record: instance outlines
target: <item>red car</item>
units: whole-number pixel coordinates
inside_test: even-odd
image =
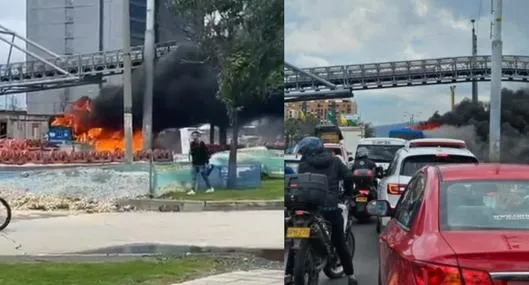
[[[378,200],[368,203],[367,212],[373,215],[393,217],[379,237],[379,284],[392,285],[529,285],[529,165],[483,164],[466,164],[462,165],[429,166],[422,169],[412,178],[394,210],[387,201]]]

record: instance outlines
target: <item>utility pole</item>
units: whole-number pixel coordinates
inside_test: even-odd
[[[125,159],[126,163],[131,164],[133,160],[132,140],[133,136],[132,121],[132,97],[131,74],[130,36],[130,0],[124,0],[122,13],[123,21],[122,23],[123,27],[123,78],[123,100],[124,122],[125,148]]]
[[[493,0],[495,5],[493,5],[493,26],[492,51],[491,74],[491,87],[490,104],[489,147],[489,162],[500,162],[501,122],[501,86],[502,64],[502,0]]]
[[[104,0],[99,0],[99,41],[98,48],[100,52],[102,52],[104,48]],[[103,86],[102,80],[99,84],[99,89],[101,90]]]
[[[143,135],[143,149],[148,150],[152,149],[152,131],[153,109],[153,91],[154,69],[154,33],[155,11],[155,0],[147,0],[146,17],[146,25],[144,45],[144,57],[145,81],[143,115],[143,125],[142,129]]]
[[[473,70],[472,79],[472,102],[475,104],[479,103],[478,102],[478,84],[475,72],[476,67],[477,45],[477,37],[475,27],[475,20],[473,19],[471,20],[472,26],[472,66]]]
[[[455,93],[456,85],[452,85],[451,87],[450,85],[451,99],[451,110],[454,111],[455,109]]]

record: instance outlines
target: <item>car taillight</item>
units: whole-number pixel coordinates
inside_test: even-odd
[[[399,195],[405,190],[406,186],[405,184],[391,184],[391,183],[387,185],[387,190],[388,194],[395,195]]]
[[[416,285],[495,285],[487,272],[477,271],[478,270],[463,269],[453,266],[433,264],[419,262],[413,264],[413,269]]]
[[[303,216],[305,212],[303,211],[295,211],[295,216]]]

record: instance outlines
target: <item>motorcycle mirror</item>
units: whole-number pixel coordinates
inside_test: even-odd
[[[391,207],[388,201],[384,200],[374,200],[369,202],[366,206],[366,210],[369,215],[380,217],[389,217],[392,215],[391,211]]]

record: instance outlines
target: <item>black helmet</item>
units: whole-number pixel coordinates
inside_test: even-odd
[[[311,137],[306,137],[299,141],[295,148],[294,147],[294,152],[302,155],[302,157],[308,157],[314,155],[323,151],[324,147],[322,142],[319,138],[310,136]]]

